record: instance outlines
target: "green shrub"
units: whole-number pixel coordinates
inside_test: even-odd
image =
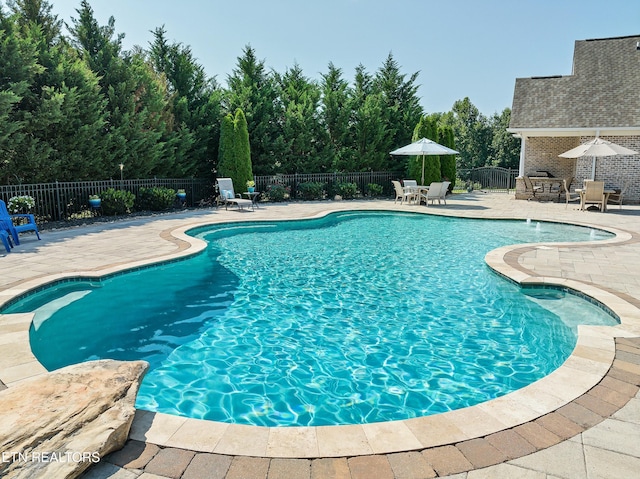
[[[377,197],[382,196],[383,192],[383,186],[375,183],[369,183],[366,188],[367,194],[370,197]]]
[[[101,201],[102,213],[107,216],[120,215],[130,213],[135,201],[135,195],[129,191],[119,190],[115,190],[114,188],[110,188],[100,193]]]
[[[35,206],[35,202],[34,198],[28,195],[12,196],[6,205],[10,214],[25,214],[29,213],[31,209]]]
[[[324,198],[324,189],[325,185],[321,182],[306,182],[298,184],[298,196],[304,200],[320,200]]]
[[[351,199],[355,198],[358,193],[358,188],[356,183],[344,182],[340,182],[342,183],[337,183],[336,188],[337,194],[341,196],[344,199]]]
[[[136,199],[136,208],[140,210],[161,211],[166,210],[172,207],[175,201],[175,197],[176,193],[174,189],[163,187],[153,187],[149,188],[140,188],[138,196]]]
[[[289,198],[290,188],[279,184],[273,184],[267,186],[266,191],[266,196],[269,201],[276,202],[280,202],[284,201]]]

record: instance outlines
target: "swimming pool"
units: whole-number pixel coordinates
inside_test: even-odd
[[[207,252],[189,259],[92,282],[68,282],[21,300],[3,312],[38,310],[31,332],[32,350],[48,369],[99,357],[148,360],[152,367],[140,390],[137,407],[187,416],[257,425],[313,425],[373,422],[431,414],[475,404],[517,389],[549,373],[562,363],[575,345],[575,318],[588,317],[591,324],[615,324],[614,320],[597,307],[565,291],[550,289],[523,290],[492,273],[482,260],[486,252],[498,246],[522,242],[605,239],[612,236],[597,230],[544,223],[452,219],[411,214],[371,213],[336,213],[320,220],[221,225],[192,232],[210,242]]]

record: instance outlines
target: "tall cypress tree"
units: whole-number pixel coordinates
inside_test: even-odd
[[[455,155],[445,155],[440,156],[441,168],[441,175],[444,180],[450,181],[449,191],[452,191],[455,183],[457,173],[456,164],[456,159]],[[455,150],[455,138],[453,128],[449,125],[440,124],[438,128],[438,143]]]
[[[236,149],[237,161],[237,170],[238,186],[243,192],[246,187],[246,182],[254,179],[252,168],[251,151],[247,121],[243,111],[237,108],[234,120],[234,144]]]
[[[253,179],[250,144],[246,118],[242,110],[237,108],[235,117],[230,113],[223,117],[221,124],[221,132],[219,146],[219,151],[217,177],[231,177],[234,187],[234,191],[237,193],[245,191],[247,181]]]

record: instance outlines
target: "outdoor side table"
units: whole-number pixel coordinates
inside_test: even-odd
[[[260,192],[256,191],[252,192],[243,192],[242,195],[244,195],[248,197],[252,202],[252,206],[256,208],[258,208],[257,199],[260,194]]]

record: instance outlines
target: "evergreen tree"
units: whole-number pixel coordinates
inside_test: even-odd
[[[342,78],[342,71],[329,62],[328,72],[322,75],[321,88],[322,92],[321,103],[321,120],[327,136],[327,144],[326,149],[327,161],[332,171],[355,171],[355,160],[352,148],[350,148],[349,122],[351,115],[352,100],[348,82]]]
[[[520,154],[521,145],[520,141],[507,131],[510,122],[511,110],[506,107],[501,114],[494,114],[490,121],[490,127],[492,131],[492,139],[489,161],[490,165],[516,169],[519,168]]]
[[[35,45],[28,40],[20,37],[15,33],[16,25],[13,18],[6,17],[0,5],[0,155],[3,159],[0,163],[0,180],[4,184],[9,184],[15,182],[22,182],[31,174],[28,169],[29,165],[23,164],[29,124],[25,115],[24,108],[21,104],[24,97],[30,93],[30,87],[35,81],[36,75],[42,73],[43,67],[37,63],[37,50]]]
[[[237,66],[227,80],[228,88],[223,99],[223,106],[226,111],[233,112],[238,108],[242,109],[246,116],[249,134],[252,139],[251,146],[251,154],[255,173],[259,175],[271,174],[277,171],[279,159],[274,151],[274,146],[279,135],[279,129],[274,107],[277,97],[276,86],[272,75],[267,72],[263,61],[258,61],[254,49],[248,45],[243,49],[243,56],[238,58]]]
[[[166,32],[164,27],[154,30],[154,39],[150,49],[149,55],[155,70],[163,75],[167,82],[167,101],[171,103],[174,120],[167,141],[175,158],[175,175],[188,176],[198,173],[206,175],[211,172],[213,166],[210,160],[217,151],[217,145],[211,140],[219,136],[218,117],[220,113],[220,93],[216,92],[217,86],[214,80],[207,79],[203,68],[194,58],[190,48],[178,43],[169,43],[166,39]]]
[[[455,102],[452,109],[454,117],[453,124],[456,140],[460,154],[458,161],[458,166],[463,169],[479,167],[487,164],[489,157],[489,148],[491,144],[491,132],[487,120],[470,101],[467,96],[463,99]]]
[[[455,184],[457,175],[456,160],[456,155],[440,155],[441,171],[441,176],[443,180],[450,181],[449,191],[452,191]],[[438,128],[438,143],[452,149],[456,149],[455,144],[455,135],[451,126],[444,124],[440,124]]]
[[[52,14],[53,4],[45,0],[8,0],[7,4],[12,12],[16,15],[15,19],[21,31],[28,31],[35,27],[39,29],[45,45],[50,46],[59,43],[61,39],[63,21],[58,19],[57,15]]]
[[[107,101],[108,121],[104,129],[104,139],[106,146],[102,152],[105,164],[102,177],[113,177],[119,173],[119,163],[124,165],[126,176],[130,178],[151,176],[176,176],[175,160],[179,154],[168,129],[174,124],[172,110],[166,98],[166,86],[161,76],[153,71],[146,60],[146,53],[139,51],[131,53],[122,51],[123,34],[116,34],[114,17],[109,18],[107,25],[99,26],[89,2],[83,0],[78,11],[79,17],[72,19],[71,33],[73,42],[79,54],[99,77],[100,88]]]
[[[374,78],[373,85],[374,89],[382,95],[384,115],[380,119],[386,123],[386,143],[382,148],[387,152],[409,143],[416,124],[420,121],[423,112],[417,92],[419,86],[416,83],[419,72],[413,73],[407,80],[405,75],[400,73],[400,67],[390,52],[387,58],[377,72]],[[385,169],[392,165],[387,164]],[[385,158],[389,159],[388,153]]]
[[[278,142],[280,146],[281,171],[285,173],[320,172],[330,169],[322,150],[325,143],[325,131],[321,127],[318,114],[320,97],[320,90],[317,84],[304,76],[300,67],[296,64],[281,76],[276,74],[275,78],[279,89],[279,104],[281,132]]]
[[[250,144],[246,118],[242,110],[237,108],[235,116],[229,113],[222,119],[221,126],[221,134],[220,136],[217,177],[231,177],[234,187],[234,191],[241,192],[245,190],[247,181],[253,179]]]
[[[384,101],[380,92],[375,92],[372,76],[366,72],[364,66],[359,65],[356,70],[353,98],[353,106],[351,122],[351,135],[355,148],[355,161],[353,162],[355,171],[380,171],[388,167],[389,152],[388,145],[389,141],[388,124],[384,119]]]
[[[101,171],[100,134],[105,123],[104,100],[97,85],[97,77],[83,63],[60,35],[60,21],[50,13],[52,7],[48,2],[35,0],[22,0],[10,3],[15,23],[12,33],[29,53],[26,58],[27,65],[32,65],[29,58],[32,54],[38,66],[26,84],[22,82],[23,90],[13,112],[13,118],[22,126],[20,142],[16,147],[20,157],[10,175],[31,182],[84,179],[93,177]]]

